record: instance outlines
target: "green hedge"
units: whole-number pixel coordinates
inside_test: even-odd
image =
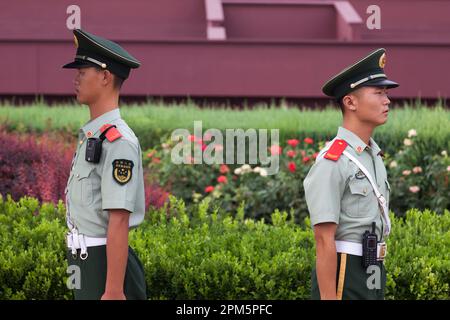
[[[310,276],[314,258],[314,246],[313,235],[307,218],[301,226],[294,224],[286,213],[275,212],[272,216],[272,225],[243,218],[243,209],[239,210],[233,217],[204,202],[198,205],[193,212],[187,212],[183,202],[172,198],[169,207],[156,211],[150,211],[141,227],[130,233],[131,244],[141,258],[145,269],[150,299],[308,299],[310,290]],[[34,198],[24,198],[16,203],[9,198],[0,200],[0,299],[66,299],[72,296],[65,286],[67,276],[64,245],[64,206],[60,203],[56,208],[47,204],[40,206]],[[410,210],[403,221],[393,217],[393,233],[389,240],[389,256],[386,263],[388,271],[387,299],[449,299],[450,261],[448,254],[450,246],[450,211],[440,215],[427,211]]]
[[[253,109],[235,110],[221,108],[213,109],[200,109],[192,104],[165,106],[157,104],[147,104],[142,106],[125,106],[121,108],[122,115],[138,136],[144,149],[160,143],[162,137],[168,137],[175,128],[185,128],[192,130],[194,121],[202,120],[204,129],[213,128],[221,129],[232,128],[255,128],[280,129],[280,140],[310,136],[316,140],[323,140],[331,138],[335,135],[342,118],[340,111],[335,108],[329,108],[322,110],[302,110],[284,106],[277,108],[258,107]],[[392,107],[389,117],[388,124],[377,129],[375,133],[375,137],[381,147],[392,153],[400,146],[409,129],[415,128],[418,133],[418,143],[422,143],[427,152],[437,153],[450,147],[450,112],[439,104],[432,108],[428,108],[418,103],[414,106]],[[31,106],[17,107],[10,105],[0,106],[0,125],[19,132],[58,130],[69,132],[75,136],[80,128],[89,118],[88,107],[76,105],[57,106],[49,107],[41,103],[37,103]]]

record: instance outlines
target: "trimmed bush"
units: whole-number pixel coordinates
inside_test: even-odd
[[[144,224],[130,234],[131,244],[140,257],[144,265],[150,299],[308,299],[310,295],[310,278],[315,252],[312,230],[307,219],[300,225],[292,224],[292,218],[285,212],[273,212],[271,225],[244,218],[243,207],[233,214],[224,212],[207,201],[200,202],[195,208],[187,209],[182,201],[172,198],[170,204],[156,211],[148,212]],[[23,198],[18,203],[9,198],[0,200],[0,299],[67,299],[72,296],[66,287],[66,278],[64,208],[61,202],[56,208],[50,204],[39,205],[37,199]],[[449,299],[450,261],[448,254],[450,247],[450,212],[446,211],[441,216],[429,211],[410,210],[403,219],[391,216],[393,223],[393,233],[388,241],[389,251],[386,264],[388,270],[387,299]]]

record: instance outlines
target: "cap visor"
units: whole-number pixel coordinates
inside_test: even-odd
[[[399,86],[399,84],[393,81],[386,79],[375,79],[365,83],[362,85],[360,86],[367,86],[382,87],[391,88],[395,88]]]
[[[76,60],[72,62],[64,65],[63,66],[62,68],[75,69],[77,69],[85,67],[89,67],[96,66],[96,65],[86,61],[87,62],[83,62],[81,61]]]

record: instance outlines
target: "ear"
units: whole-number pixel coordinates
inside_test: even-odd
[[[350,111],[356,111],[357,104],[357,100],[355,95],[350,94],[348,95],[347,95],[342,98],[342,103],[345,109],[346,109]]]
[[[112,83],[113,83],[113,74],[108,70],[102,70],[102,76],[103,74],[102,82],[103,86],[107,86]]]

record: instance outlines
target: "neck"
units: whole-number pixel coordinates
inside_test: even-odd
[[[117,94],[111,94],[106,97],[102,97],[98,99],[98,100],[94,102],[89,104],[90,114],[90,119],[92,120],[108,112],[117,108],[118,108],[119,104],[119,95]]]
[[[374,129],[374,127],[368,125],[360,122],[354,122],[344,118],[343,125],[344,128],[352,132],[358,136],[362,141],[368,145],[369,145],[370,139],[373,133]]]

